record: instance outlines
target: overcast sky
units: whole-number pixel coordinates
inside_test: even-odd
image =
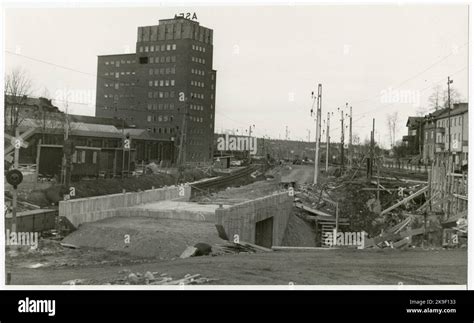
[[[309,113],[312,104],[311,91],[317,91],[318,82],[323,84],[322,114],[325,120],[328,111],[334,113],[331,122],[331,141],[340,141],[340,114],[336,110],[347,102],[353,107],[353,132],[363,140],[369,137],[372,124],[372,118],[376,118],[376,140],[388,147],[387,114],[398,111],[400,120],[398,138],[406,133],[406,118],[427,106],[427,99],[436,85],[446,88],[447,75],[454,79],[453,86],[467,102],[468,94],[468,7],[464,5],[423,5],[363,6],[347,5],[317,6],[240,7],[187,7],[36,9],[6,9],[5,14],[5,57],[6,71],[19,66],[27,70],[33,81],[36,95],[48,94],[59,99],[69,93],[69,100],[83,104],[70,104],[70,113],[94,115],[97,55],[124,53],[134,51],[138,26],[156,25],[159,19],[172,18],[176,12],[196,12],[200,24],[214,30],[214,67],[217,71],[216,118],[216,131],[238,128],[240,133],[251,124],[255,124],[255,134],[284,139],[287,125],[290,139],[307,140],[309,128],[314,139],[314,122]],[[60,66],[50,65],[40,61],[50,62]]]

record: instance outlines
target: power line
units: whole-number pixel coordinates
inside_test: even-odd
[[[393,86],[394,89],[398,88],[404,84],[416,78],[422,74],[429,70],[438,64],[442,62],[456,53],[452,52],[451,53],[447,55],[436,61],[430,65],[429,66],[413,76],[403,81],[394,87]],[[355,104],[372,100],[379,97],[379,95],[377,95],[366,99],[360,100],[351,103]],[[459,49],[463,48],[469,44],[469,42],[463,44]]]
[[[368,111],[361,113],[357,114],[357,116],[361,116],[359,118],[352,122],[355,123],[363,119],[370,113],[379,110],[383,106],[378,106],[378,107]],[[433,87],[433,85],[440,83],[445,81],[445,78],[442,78],[421,89],[420,93],[425,91]],[[456,74],[461,72],[466,69],[467,69],[468,65],[450,74],[451,75],[456,75]],[[393,106],[394,104],[398,104],[398,102],[392,102],[394,103],[389,103],[384,105],[385,107],[389,106]],[[340,129],[340,127],[337,127],[330,130],[332,132]]]
[[[428,89],[432,88],[434,85],[444,81],[446,79],[444,78],[442,79],[438,79],[440,80],[436,81],[418,91],[420,92],[420,93],[425,91]],[[378,110],[381,106],[378,107],[373,109],[362,113],[357,114],[358,116],[361,115],[365,116],[368,113]],[[467,69],[467,65],[459,70],[455,71],[456,72],[449,74],[451,75],[455,75],[460,72],[466,69]],[[387,106],[397,104],[399,103],[397,102],[392,102],[394,103],[389,103],[384,106]]]

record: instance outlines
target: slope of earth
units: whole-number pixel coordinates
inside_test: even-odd
[[[77,230],[66,237],[62,242],[82,247],[104,248],[109,251],[119,251],[127,253],[132,256],[137,257],[165,259],[169,259],[179,257],[188,246],[192,246],[199,242],[211,245],[224,242],[218,236],[214,223],[198,221],[152,218],[154,217],[113,217],[90,223],[84,223]]]

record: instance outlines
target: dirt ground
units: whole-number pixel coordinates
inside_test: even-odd
[[[189,274],[197,274],[217,280],[210,283],[216,285],[287,285],[291,282],[297,285],[337,285],[346,284],[393,285],[402,284],[406,285],[457,284],[467,284],[467,253],[465,249],[449,250],[408,250],[404,251],[387,249],[379,250],[342,250],[335,250],[293,251],[227,255],[213,257],[207,256],[169,261],[161,261],[118,264],[112,262],[108,263],[31,269],[18,266],[18,262],[7,264],[7,271],[12,273],[12,284],[17,285],[29,284],[36,285],[58,285],[71,279],[87,279],[92,284],[105,284],[123,276],[124,269],[139,272],[151,271],[179,277]]]

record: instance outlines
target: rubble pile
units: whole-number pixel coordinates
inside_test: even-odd
[[[119,278],[108,283],[114,285],[189,285],[206,284],[210,282],[216,281],[219,279],[212,279],[203,277],[199,274],[187,274],[182,278],[178,279],[174,279],[166,273],[152,272],[148,271],[144,273],[136,273],[125,270],[121,272],[126,274],[123,278]]]

